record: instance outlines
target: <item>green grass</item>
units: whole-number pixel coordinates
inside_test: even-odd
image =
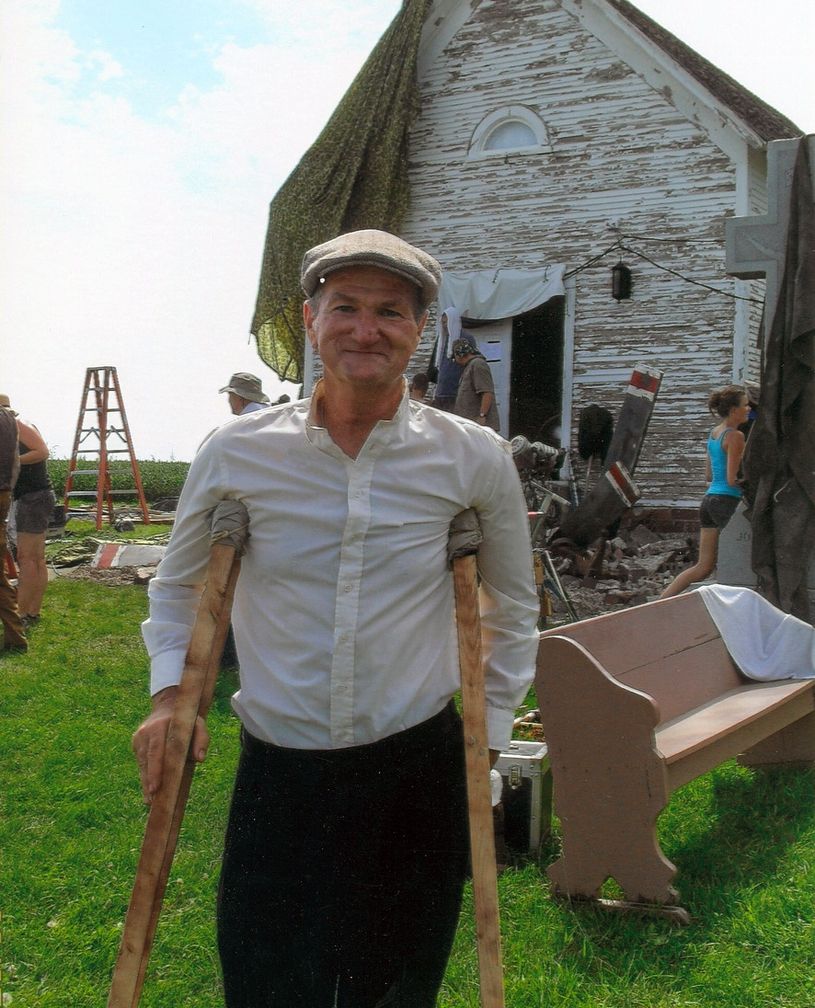
[[[129,739],[147,706],[147,663],[137,628],[147,611],[144,589],[56,580],[46,595],[43,621],[33,633],[30,655],[0,659],[2,710],[0,721],[0,933],[1,990],[22,1008],[97,1008],[104,1005],[145,821]],[[788,769],[756,774],[730,763],[679,791],[659,821],[662,849],[679,867],[678,886],[695,922],[681,929],[662,920],[609,915],[586,908],[573,909],[550,900],[544,868],[557,854],[557,837],[546,843],[541,866],[528,861],[506,871],[499,881],[508,1008],[809,1008],[815,1001],[815,782],[812,772]],[[215,1008],[222,1005],[214,936],[214,900],[222,835],[239,736],[227,699],[235,682],[223,675],[211,716],[211,754],[196,775],[142,999],[143,1008]],[[478,1008],[477,963],[469,890],[439,1008]]]
[[[0,721],[0,762],[4,784],[0,798],[0,907],[3,913],[0,960],[4,965],[4,990],[12,995],[12,1004],[35,1008],[77,1008],[104,1005],[145,821],[130,748],[130,735],[149,705],[146,685],[147,661],[137,629],[146,612],[145,590],[59,580],[48,587],[42,622],[33,632],[28,656],[2,659],[4,717]],[[221,1005],[215,950],[212,907],[217,879],[220,843],[237,746],[237,723],[229,712],[227,683],[223,682],[212,711],[213,755],[197,775],[150,969],[143,1006]]]
[[[104,537],[105,539],[126,540],[137,540],[153,538],[168,535],[172,529],[172,524],[157,522],[146,524],[135,522],[133,530],[120,532],[106,525],[100,531],[103,536],[96,532],[95,521],[76,518],[72,518],[67,521],[62,538]]]

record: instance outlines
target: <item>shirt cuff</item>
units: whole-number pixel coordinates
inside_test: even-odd
[[[185,652],[174,653],[169,651],[154,657],[151,662],[150,689],[151,696],[170,686],[175,686],[180,683],[186,656]]]
[[[508,748],[512,735],[515,711],[511,709],[497,708],[487,706],[486,712],[488,747],[499,752],[503,752]]]

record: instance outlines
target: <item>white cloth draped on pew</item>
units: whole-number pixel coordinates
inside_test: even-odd
[[[760,681],[783,679],[806,679],[815,677],[815,629],[807,623],[778,609],[752,589],[713,584],[701,586],[698,590],[734,662],[747,678]]]

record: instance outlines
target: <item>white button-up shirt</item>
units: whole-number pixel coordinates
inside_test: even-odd
[[[446,553],[450,520],[464,508],[477,509],[484,539],[478,554],[490,748],[504,749],[509,739],[515,710],[524,697],[533,676],[539,605],[534,585],[526,508],[508,445],[488,429],[404,397],[393,420],[377,422],[355,460],[346,455],[316,422],[319,385],[314,398],[240,416],[212,433],[193,461],[179,504],[170,545],[149,590],[151,615],[142,628],[152,663],[152,692],[179,683],[208,558],[211,510],[224,498],[239,498],[248,508],[250,536],[235,594],[232,617],[240,669],[240,687],[232,702],[249,733],[263,740],[291,748],[328,749],[370,743],[423,722],[440,711],[460,686],[453,586]]]

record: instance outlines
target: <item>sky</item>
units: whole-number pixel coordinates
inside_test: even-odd
[[[229,416],[226,397],[217,392],[235,371],[255,372],[272,398],[298,389],[282,384],[258,356],[249,334],[270,200],[317,135],[399,6],[398,0],[176,0],[3,0],[0,4],[0,385],[21,415],[38,426],[55,457],[70,456],[87,367],[116,366],[136,454],[141,458],[189,460],[205,433]],[[638,0],[641,9],[804,129],[815,133],[815,61],[811,57],[815,18],[810,0]]]

